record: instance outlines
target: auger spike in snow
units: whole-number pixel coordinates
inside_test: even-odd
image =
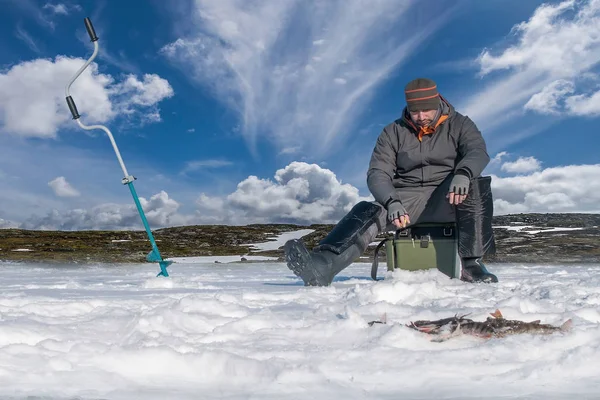
[[[90,19],[86,17],[84,21],[89,36],[94,45],[94,51],[91,57],[87,61],[76,73],[66,87],[65,91],[67,104],[74,120],[85,130],[91,130],[98,129],[102,130],[107,134],[109,138],[124,175],[122,183],[128,185],[152,247],[152,250],[147,254],[146,259],[149,262],[158,262],[161,270],[157,276],[161,276],[168,277],[167,268],[173,261],[163,260],[159,251],[133,184],[135,177],[129,174],[124,163],[116,143],[112,134],[108,128],[102,125],[95,125],[87,126],[82,123],[75,103],[70,93],[70,87],[74,82],[96,57],[99,50],[98,39]]]

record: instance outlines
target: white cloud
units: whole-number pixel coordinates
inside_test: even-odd
[[[73,11],[81,11],[81,6],[73,4],[74,5],[60,3],[56,4],[46,3],[43,7],[44,10],[49,10],[52,14],[61,15],[69,15]]]
[[[89,209],[76,209],[65,211],[52,210],[45,217],[32,216],[19,227],[25,229],[50,230],[99,230],[144,229],[139,214],[134,204],[119,204],[105,203]],[[169,197],[166,192],[162,191],[154,195],[148,200],[143,197],[139,198],[145,214],[152,229],[168,226],[186,224],[189,220],[177,213],[180,204]]]
[[[502,162],[502,159],[510,155],[509,154],[509,153],[505,151],[503,151],[498,153],[492,158],[491,159],[489,164],[497,164]]]
[[[599,6],[597,1],[582,1],[568,0],[555,4],[543,4],[537,8],[529,20],[515,25],[512,30],[515,35],[519,35],[518,43],[506,49],[498,56],[492,55],[490,51],[486,50],[480,55],[481,73],[488,74],[494,71],[506,69],[515,69],[520,67],[533,68],[542,71],[553,71],[561,74],[566,68],[572,73],[578,71],[580,67],[578,61],[590,56],[577,54],[580,50],[596,47],[598,38],[594,37],[597,27],[594,23]],[[575,48],[571,48],[572,45],[579,45]]]
[[[295,154],[299,153],[301,149],[298,147],[285,147],[281,149],[278,154],[282,155],[291,154]]]
[[[181,204],[163,191],[152,196],[149,201],[140,196],[140,201],[150,224],[151,228],[198,224],[219,224],[242,225],[253,223],[294,223],[298,224],[329,223],[335,224],[359,201],[373,201],[372,196],[362,197],[356,187],[341,182],[333,172],[317,165],[300,162],[292,162],[284,168],[277,170],[273,180],[250,176],[239,183],[235,191],[224,196],[213,196],[202,193],[196,200],[196,212],[180,213]],[[494,199],[495,215],[531,212],[577,212],[600,213],[600,180],[596,179],[600,174],[600,164],[554,167],[516,176],[502,177],[492,174],[492,186]],[[41,217],[34,215],[18,226],[27,229],[51,229],[72,230],[95,229],[142,229],[141,221],[133,202],[124,204],[111,202],[100,204],[89,209],[78,208],[65,211],[54,209]],[[17,222],[0,219],[0,226],[17,227]],[[36,205],[33,198],[26,200]],[[12,218],[9,214],[3,218]]]
[[[492,131],[507,120],[512,124],[528,110],[550,114],[583,115],[591,113],[598,114],[600,98],[597,87],[589,90],[589,77],[595,75],[600,58],[600,0],[577,1],[571,0],[555,4],[542,4],[528,20],[518,24],[512,29],[516,43],[502,49],[485,49],[478,59],[483,88],[457,107],[477,121],[484,131]],[[502,129],[502,140],[517,141],[529,136],[516,133],[506,135]],[[531,129],[528,134],[536,134],[540,129]]]
[[[22,223],[30,218],[33,213],[43,217],[51,210],[57,209],[61,214],[70,209],[89,208],[95,205],[107,203],[114,204],[124,203],[134,205],[126,186],[121,184],[122,173],[106,136],[102,135],[87,139],[93,141],[89,149],[71,145],[69,140],[61,140],[49,142],[44,140],[26,140],[13,136],[0,134],[0,146],[3,150],[3,155],[0,159],[0,185],[3,189],[0,193],[0,218]],[[153,165],[146,163],[134,154],[123,153],[129,172],[139,178],[136,182],[136,188],[140,196],[149,196],[161,189],[167,192],[177,192],[177,196],[184,199],[190,210],[198,193],[188,186],[182,180],[159,176],[160,171],[156,170]],[[75,184],[80,196],[74,197],[58,197],[51,190],[47,183],[61,176],[67,178],[68,183]],[[97,150],[108,145],[108,153]]]
[[[0,229],[18,228],[19,224],[18,223],[13,221],[7,220],[0,218]]]
[[[331,170],[322,168],[317,165],[300,162],[293,162],[284,168],[276,171],[274,180],[266,179],[250,176],[238,184],[236,191],[222,198],[216,198],[203,195],[197,200],[199,219],[220,217],[222,222],[233,224],[272,222],[308,224],[313,223],[336,223],[358,202],[362,200],[372,201],[372,197],[360,197],[358,189],[348,184],[342,184]]]
[[[593,165],[574,165],[548,168],[525,175],[510,177],[499,177],[492,174],[492,188],[494,197],[495,215],[513,213],[537,212],[542,213],[579,212],[596,213],[600,212],[600,182],[597,178],[600,174],[600,164]]]
[[[205,160],[199,160],[191,161],[187,162],[181,173],[187,173],[200,170],[207,169],[221,168],[233,165],[231,161],[219,159],[209,159]]]
[[[392,1],[331,0],[326,2],[297,0],[281,1],[199,0],[194,3],[194,34],[177,40],[162,48],[162,54],[199,82],[210,88],[220,100],[239,113],[242,124],[242,133],[252,150],[258,134],[265,135],[281,149],[299,147],[308,154],[320,157],[348,133],[359,112],[366,106],[372,89],[383,80],[430,35],[439,28],[449,9],[423,24],[416,23],[412,6],[419,7],[420,3],[413,1],[396,2]]]
[[[17,24],[16,33],[15,31],[15,36],[22,41],[34,52],[39,54],[41,51],[39,48],[38,44],[36,42],[32,37],[21,25],[22,24]]]
[[[190,133],[194,133],[195,132],[195,128],[190,128],[189,130],[188,128],[186,132]]]
[[[0,74],[0,131],[27,137],[55,137],[58,129],[73,123],[64,98],[64,87],[86,60],[79,58],[70,58],[58,55],[55,60],[39,59],[20,63]],[[99,73],[96,64],[92,63],[71,87],[71,93],[76,103],[84,123],[104,123],[120,115],[126,115],[130,118],[138,117],[145,121],[154,122],[160,119],[157,103],[173,94],[168,82],[156,75],[145,75],[142,82],[134,76],[128,76],[124,82],[116,82],[112,76]]]
[[[123,102],[127,106],[139,105],[142,106],[152,106],[166,98],[172,97],[174,93],[168,81],[154,74],[145,74],[142,82],[134,75],[130,74],[124,81],[116,85],[111,89],[111,93],[129,98],[128,102]]]
[[[566,108],[568,113],[572,115],[581,116],[600,116],[600,90],[590,95],[581,94],[570,96],[565,99]]]
[[[600,115],[600,90],[587,94],[574,94],[576,91],[576,85],[574,81],[561,79],[551,83],[542,89],[542,91],[532,96],[530,100],[524,106],[525,109],[535,111],[542,114],[546,114],[578,116],[587,116],[592,117]]]
[[[574,84],[570,81],[561,79],[552,82],[542,89],[542,91],[533,95],[530,99],[524,106],[525,109],[550,114],[559,114],[561,108],[559,103],[561,99],[575,91]]]
[[[156,105],[161,101],[174,95],[174,92],[168,81],[155,74],[145,74],[141,82],[134,74],[129,74],[123,82],[116,84],[110,88],[109,93],[113,101],[117,106],[120,112],[128,116],[141,116],[141,122],[153,123],[161,121],[160,113]],[[139,112],[141,108],[148,108],[142,113]]]
[[[501,170],[510,173],[514,173],[518,174],[527,173],[538,171],[541,167],[541,163],[534,157],[519,157],[516,161],[512,162],[506,162],[501,166]]]
[[[75,197],[80,196],[80,193],[67,182],[65,177],[61,176],[47,183],[49,187],[50,186],[54,192],[56,196],[61,197]]]
[[[62,4],[52,4],[48,3],[44,5],[43,9],[49,9],[52,13],[57,14],[68,15],[68,9],[66,5]]]

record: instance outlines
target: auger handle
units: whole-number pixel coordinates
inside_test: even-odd
[[[90,36],[91,42],[94,42],[98,40],[98,38],[95,31],[91,21],[89,17],[86,17],[84,20],[85,25],[89,36]]]

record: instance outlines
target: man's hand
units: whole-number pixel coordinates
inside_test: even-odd
[[[450,184],[449,191],[446,197],[449,199],[450,204],[458,205],[463,202],[466,198],[469,190],[470,180],[468,176],[459,173],[454,176]]]
[[[388,216],[388,220],[394,224],[398,228],[404,228],[410,223],[410,219],[408,214],[406,210],[402,204],[399,200],[392,200],[387,206]]]

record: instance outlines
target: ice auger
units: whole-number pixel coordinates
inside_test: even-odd
[[[161,276],[168,277],[167,267],[173,262],[171,261],[163,260],[159,251],[133,184],[135,177],[129,174],[124,163],[116,143],[112,134],[106,126],[100,125],[95,125],[87,126],[82,123],[75,103],[70,94],[70,87],[74,82],[96,57],[99,50],[98,39],[90,19],[86,17],[84,21],[89,36],[94,45],[94,51],[91,57],[87,61],[76,73],[66,87],[65,91],[67,104],[74,120],[78,123],[81,128],[88,130],[101,129],[108,135],[124,175],[122,183],[128,186],[133,198],[152,247],[152,250],[147,254],[146,259],[149,262],[158,262],[161,270],[157,276]]]

